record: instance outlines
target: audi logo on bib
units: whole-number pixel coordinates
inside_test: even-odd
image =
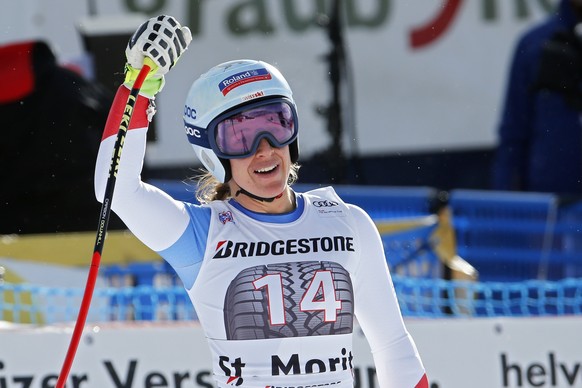
[[[313,204],[314,206],[319,208],[322,207],[332,207],[340,205],[337,202],[328,200],[320,200],[318,201],[314,201]]]

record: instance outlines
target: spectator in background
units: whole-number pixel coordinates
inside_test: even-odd
[[[93,173],[102,130],[114,95],[100,86],[87,80],[72,70],[59,66],[51,49],[44,41],[26,41],[0,46],[0,116],[2,120],[2,140],[0,144],[0,180],[2,187],[0,191],[0,234],[21,234],[96,230],[101,204],[95,200],[93,184]],[[116,218],[112,218],[110,228],[122,228],[123,224]]]
[[[518,40],[510,70],[504,107],[499,128],[499,142],[493,164],[492,189],[549,192],[568,195],[582,194],[582,30],[575,29],[582,20],[582,0],[561,0],[555,12],[547,20],[528,31]]]

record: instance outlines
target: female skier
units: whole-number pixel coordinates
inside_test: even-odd
[[[218,387],[354,387],[352,341],[355,319],[359,323],[371,346],[380,388],[429,388],[425,371],[414,343],[403,322],[379,235],[373,222],[361,208],[343,202],[329,186],[305,193],[295,192],[291,186],[298,175],[298,118],[290,86],[276,68],[262,61],[238,60],[220,64],[195,80],[186,99],[183,119],[188,140],[208,173],[201,178],[197,195],[200,205],[175,200],[159,189],[141,181],[140,174],[145,152],[148,123],[154,111],[153,99],[163,86],[164,76],[186,49],[191,39],[190,31],[170,16],[162,15],[143,23],[128,43],[125,83],[119,89],[107,122],[97,160],[95,182],[97,199],[103,200],[113,146],[129,91],[146,57],[151,58],[157,66],[145,82],[135,106],[120,162],[112,208],[137,237],[171,264],[180,278],[197,312],[211,351],[214,378]]]

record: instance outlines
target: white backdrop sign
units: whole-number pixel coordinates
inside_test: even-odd
[[[580,333],[582,316],[570,317],[406,320],[407,326],[415,340],[428,374],[432,388],[578,387],[582,385],[582,337]],[[195,323],[141,324],[124,324],[88,325],[80,344],[68,382],[68,388],[113,387],[117,388],[166,387],[179,388],[212,387],[210,356],[201,328]],[[0,387],[50,388],[54,386],[70,339],[72,327],[48,327],[44,328],[4,327],[0,326]],[[359,331],[355,336],[353,353],[357,388],[378,388],[371,354],[365,337]]]
[[[364,155],[381,155],[420,151],[447,151],[493,146],[496,141],[496,126],[511,52],[518,34],[545,17],[556,0],[452,0],[444,1],[404,0],[341,0],[342,17],[345,22],[344,37],[351,81],[344,85],[344,149]],[[197,76],[219,62],[243,57],[262,59],[277,65],[289,80],[298,102],[301,127],[300,146],[305,157],[327,148],[330,141],[325,118],[315,111],[331,103],[331,90],[325,58],[332,46],[326,30],[320,26],[323,14],[330,14],[330,0],[226,0],[216,1],[194,0],[141,0],[92,1],[56,0],[49,2],[27,0],[5,4],[0,19],[3,29],[0,42],[38,36],[44,36],[60,49],[63,59],[79,56],[82,50],[78,29],[92,11],[96,20],[112,31],[135,29],[134,20],[123,22],[120,16],[136,10],[150,14],[171,13],[193,30],[194,38],[190,49],[167,78],[167,86],[158,99],[158,140],[151,145],[147,157],[152,166],[188,165],[196,161],[182,129],[181,116],[188,87]],[[110,55],[125,55],[121,52]]]

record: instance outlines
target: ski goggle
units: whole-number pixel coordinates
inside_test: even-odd
[[[297,119],[294,107],[291,103],[283,99],[276,102],[263,101],[234,110],[220,116],[211,122],[208,127],[209,140],[212,148],[219,158],[233,159],[249,157],[256,153],[261,139],[267,139],[273,147],[280,148],[292,143],[297,138]]]

